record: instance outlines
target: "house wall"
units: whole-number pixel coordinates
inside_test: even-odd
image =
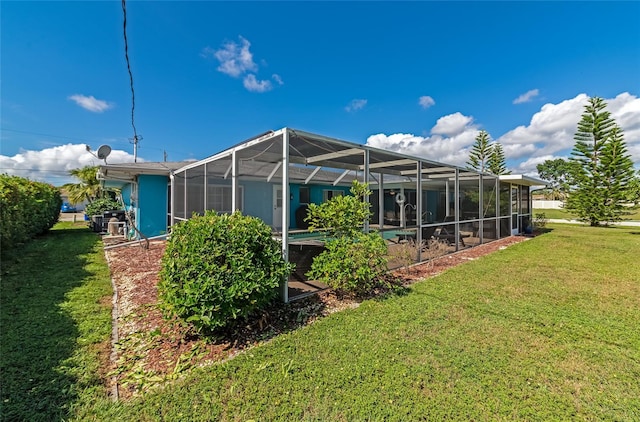
[[[238,184],[243,187],[244,203],[243,214],[257,217],[261,219],[265,222],[270,225],[273,219],[273,208],[272,204],[273,200],[273,184],[265,182],[249,181],[242,181]]]
[[[136,224],[141,233],[148,237],[156,236],[167,233],[167,218],[168,198],[167,193],[168,177],[164,176],[150,175],[138,175],[138,191],[136,219]]]

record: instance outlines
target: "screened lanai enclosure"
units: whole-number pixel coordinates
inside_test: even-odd
[[[368,184],[372,193],[367,199],[371,205],[372,217],[362,223],[362,231],[377,231],[388,243],[390,268],[406,265],[397,259],[397,249],[410,247],[412,262],[420,262],[434,257],[430,247],[436,242],[441,250],[450,253],[525,231],[531,222],[530,186],[543,184],[537,180],[521,176],[497,176],[480,173],[414,156],[379,149],[288,128],[260,135],[203,160],[185,166],[171,174],[170,215],[172,225],[208,210],[224,213],[240,210],[243,214],[258,217],[272,227],[274,236],[281,242],[283,256],[296,264],[296,270],[281,288],[281,296],[285,302],[315,292],[325,286],[306,277],[312,259],[323,250],[324,239],[315,233],[309,233],[305,220],[308,203],[320,204],[337,195],[347,195],[354,179]]]

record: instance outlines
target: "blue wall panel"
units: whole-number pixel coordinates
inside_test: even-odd
[[[167,233],[167,216],[168,200],[167,193],[168,177],[164,176],[150,175],[140,175],[138,178],[138,211],[136,216],[137,220],[136,224],[139,230],[147,237],[156,236]]]

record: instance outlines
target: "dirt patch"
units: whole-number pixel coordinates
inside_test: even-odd
[[[116,303],[118,332],[118,340],[111,364],[111,391],[117,390],[120,399],[126,399],[153,386],[178,378],[191,368],[225,360],[247,348],[268,340],[280,334],[311,323],[319,318],[340,310],[357,307],[360,301],[352,298],[339,297],[331,291],[325,291],[317,295],[288,304],[277,304],[243,324],[238,324],[216,339],[200,339],[178,321],[164,318],[157,305],[158,297],[157,290],[158,276],[166,243],[162,241],[151,241],[148,249],[137,243],[132,245],[105,249],[105,253],[118,294]],[[429,262],[393,272],[389,277],[396,284],[405,285],[436,275],[447,269],[527,239],[523,237],[513,236],[434,259]],[[380,289],[376,294],[383,294],[388,292]]]

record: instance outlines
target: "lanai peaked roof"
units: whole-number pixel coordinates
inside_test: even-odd
[[[479,174],[460,167],[441,163],[425,158],[377,148],[345,141],[296,129],[284,128],[277,131],[270,131],[235,145],[219,153],[197,162],[189,164],[178,170],[179,172],[207,164],[207,173],[227,176],[231,169],[233,154],[238,158],[238,175],[261,177],[277,177],[278,167],[282,164],[285,153],[294,179],[296,173],[299,179],[305,180],[313,173],[314,181],[321,181],[323,173],[328,182],[339,170],[344,170],[343,182],[364,172],[366,166],[370,174],[381,173],[392,177],[385,178],[385,182],[399,182],[413,180],[417,174],[419,161],[423,178],[435,178],[450,177],[457,168],[459,176]],[[283,148],[285,140],[289,143],[286,153]]]

